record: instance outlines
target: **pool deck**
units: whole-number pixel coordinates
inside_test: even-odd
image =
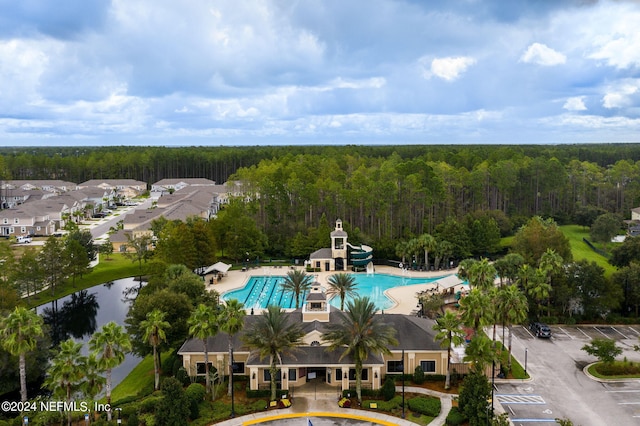
[[[447,290],[452,287],[456,289],[463,288],[460,284],[460,280],[451,278],[440,281],[435,281],[430,283],[410,285],[395,287],[385,291],[386,295],[396,303],[393,307],[384,311],[388,313],[411,314],[415,312],[417,305],[417,294],[422,292]],[[232,270],[216,284],[207,284],[207,290],[215,290],[221,294],[243,287],[251,276],[279,275],[284,276],[292,269],[288,266],[277,267],[269,266],[250,269],[245,271]],[[456,274],[458,269],[425,272],[417,271],[405,271],[396,267],[386,266],[375,266],[375,273],[394,275],[409,278],[423,278],[445,277]],[[336,271],[312,273],[316,280],[326,288],[329,276],[334,275]],[[304,269],[300,265],[297,269]]]

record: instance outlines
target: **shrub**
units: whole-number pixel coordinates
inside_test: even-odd
[[[388,401],[392,399],[395,395],[395,384],[394,380],[390,377],[387,377],[382,387],[381,394],[385,401]]]
[[[136,414],[135,412],[128,416],[127,422],[127,426],[139,426],[139,421],[137,413]]]
[[[177,371],[175,375],[174,375],[177,380],[185,386],[188,386],[191,382],[191,380],[188,374],[188,373],[184,367],[180,367]]]
[[[246,394],[247,398],[270,398],[272,392],[268,389],[260,390],[261,389],[257,390],[246,389]]]
[[[415,369],[414,371],[413,380],[414,383],[419,385],[425,382],[425,375],[423,370],[419,364]]]
[[[467,420],[464,414],[460,411],[458,407],[452,407],[446,418],[446,425],[455,426],[461,425],[462,424]]]
[[[154,413],[159,403],[162,398],[161,396],[151,396],[141,401],[139,405],[139,411],[142,413]]]
[[[190,412],[189,417],[193,420],[199,417],[199,405],[204,399],[206,393],[206,389],[201,385],[196,383],[189,385],[185,391],[185,395],[186,395],[189,401],[189,410]]]
[[[177,374],[179,369],[182,368],[184,369],[183,364],[181,357],[177,356],[173,361],[172,370],[172,375],[175,377]]]
[[[188,386],[185,391],[186,394],[188,398],[196,401],[199,402],[203,401],[206,394],[206,390],[201,384],[197,384],[195,383]]]
[[[146,413],[141,415],[140,414],[140,418],[145,425],[146,426],[156,426],[156,420],[154,414],[150,413]]]
[[[439,415],[441,408],[441,403],[439,398],[421,397],[423,396],[413,398],[408,401],[408,406],[410,410],[432,417],[436,417]]]

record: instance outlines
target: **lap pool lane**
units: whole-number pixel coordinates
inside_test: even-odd
[[[633,345],[637,344],[640,331],[639,326],[622,326],[598,325],[594,326],[552,326],[553,335],[551,339],[537,339],[524,327],[514,327],[513,354],[524,367],[527,359],[527,370],[534,379],[529,381],[497,381],[494,396],[496,402],[500,403],[509,416],[514,425],[556,424],[555,418],[569,419],[576,425],[609,425],[613,424],[617,426],[640,425],[640,381],[604,382],[594,380],[583,373],[583,368],[595,360],[580,349],[596,337],[604,337],[613,338],[624,351],[622,356],[626,356],[631,360],[640,360],[640,354],[633,350]]]

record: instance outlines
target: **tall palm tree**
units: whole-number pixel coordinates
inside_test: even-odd
[[[346,273],[338,273],[331,275],[328,279],[328,286],[327,295],[340,297],[340,310],[344,310],[344,302],[347,297],[354,297],[357,293],[356,288],[357,284],[354,276]]]
[[[505,256],[495,261],[494,264],[496,271],[500,278],[501,285],[506,281],[507,285],[513,283],[516,279],[520,268],[524,263],[524,258],[520,254],[514,253],[510,253]]]
[[[102,328],[95,332],[89,341],[89,349],[95,357],[98,367],[106,373],[106,394],[107,404],[111,405],[111,397],[112,369],[118,366],[124,361],[126,352],[131,351],[132,345],[128,334],[124,331],[123,327],[112,321],[100,327]],[[108,421],[111,421],[111,411],[107,411]]]
[[[13,311],[0,322],[0,332],[3,348],[13,355],[18,356],[19,360],[20,390],[22,403],[27,401],[26,371],[26,354],[36,348],[37,341],[36,338],[43,335],[43,321],[41,317],[34,312],[23,307],[16,307]]]
[[[219,320],[216,311],[210,306],[203,304],[199,304],[193,312],[188,320],[189,330],[189,334],[194,338],[202,340],[204,352],[205,374],[205,382],[207,395],[212,393],[209,371],[208,338],[215,335],[219,329]]]
[[[552,249],[549,248],[542,254],[539,265],[539,269],[545,274],[547,284],[552,288],[548,290],[551,291],[553,287],[553,281],[554,277],[557,277],[562,270],[564,263],[564,261],[562,257]],[[547,315],[549,315],[549,308],[550,298],[547,297]]]
[[[420,246],[424,252],[425,267],[428,272],[429,269],[429,252],[434,251],[437,245],[437,240],[431,235],[427,233],[418,236],[418,242]]]
[[[395,249],[395,254],[401,258],[401,262],[403,266],[406,266],[406,256],[410,254],[410,249],[409,245],[407,241],[401,241],[396,244]]]
[[[493,317],[494,311],[489,295],[476,288],[475,288],[470,291],[468,295],[460,299],[461,317],[463,324],[472,328],[477,336],[481,328],[491,323]]]
[[[478,288],[482,290],[487,290],[494,286],[494,281],[497,274],[495,267],[491,264],[487,258],[482,258],[481,260],[473,263],[468,270],[468,280],[471,287]]]
[[[535,307],[534,315],[537,319],[539,315],[541,302],[549,298],[552,287],[546,280],[546,274],[539,268],[530,268],[531,272],[528,274],[526,283],[524,289],[529,297],[535,302],[533,306]]]
[[[512,329],[512,325],[526,321],[528,310],[528,305],[526,295],[515,285],[510,285],[499,289],[497,297],[497,310],[504,323],[508,326],[509,333],[508,350],[509,354],[508,363],[508,369],[511,370]]]
[[[160,309],[155,309],[147,313],[146,318],[147,319],[140,322],[140,326],[144,331],[143,339],[149,342],[153,349],[154,369],[155,380],[154,383],[154,390],[159,390],[159,380],[160,364],[157,356],[158,350],[158,346],[164,341],[166,341],[166,329],[170,328],[170,324],[164,320],[166,313],[159,310]]]
[[[300,306],[300,296],[311,289],[313,280],[312,276],[301,270],[296,269],[288,272],[281,286],[283,290],[294,294],[296,302],[295,308],[298,309]]]
[[[248,346],[258,351],[260,359],[269,358],[269,365],[271,392],[271,400],[275,400],[277,391],[276,384],[276,377],[278,370],[278,364],[282,365],[282,359],[283,355],[292,353],[295,349],[302,344],[302,338],[304,334],[299,323],[292,322],[283,310],[278,306],[270,305],[251,325],[246,331],[243,337]]]
[[[445,389],[450,389],[450,367],[451,349],[453,345],[461,345],[464,341],[464,332],[462,328],[462,321],[456,314],[451,311],[447,311],[444,315],[438,318],[433,326],[433,330],[437,332],[435,339],[443,347],[447,347],[447,370],[445,382]]]
[[[398,341],[395,337],[396,330],[391,326],[383,322],[383,316],[376,316],[376,306],[368,297],[359,297],[348,302],[346,311],[337,313],[339,317],[338,322],[327,324],[327,330],[322,336],[323,340],[329,342],[329,350],[343,349],[340,359],[351,356],[355,364],[356,386],[357,399],[361,402],[361,382],[363,363],[368,357],[370,353],[390,354],[389,346],[397,345]]]
[[[81,392],[84,396],[90,400],[95,400],[96,396],[102,391],[106,383],[106,379],[101,375],[104,369],[99,366],[99,362],[94,353],[90,353],[88,357],[85,358],[85,362],[81,367],[84,373],[84,381],[80,384]],[[107,410],[108,417],[111,418],[111,410]],[[89,409],[90,413],[92,410],[90,407]]]
[[[60,344],[59,350],[51,362],[45,381],[45,386],[53,392],[54,396],[64,397],[67,402],[70,402],[75,392],[80,388],[84,374],[87,358],[82,355],[81,351],[83,346],[82,343],[76,342],[72,339],[68,339]],[[67,424],[71,426],[71,411],[68,412]]]
[[[228,394],[230,397],[232,390],[232,383],[233,369],[232,360],[233,338],[237,333],[241,331],[244,326],[244,320],[246,313],[244,306],[244,304],[235,299],[227,300],[220,316],[220,327],[228,336],[229,364],[229,373],[230,377],[229,381]]]
[[[465,350],[465,355],[463,359],[466,362],[470,362],[474,371],[478,373],[483,373],[487,366],[499,360],[498,352],[496,351],[494,341],[484,335],[476,335],[466,347]]]
[[[463,260],[459,262],[457,274],[460,279],[469,281],[469,271],[475,263],[479,262],[478,261],[474,259],[470,258],[466,259],[463,259]]]

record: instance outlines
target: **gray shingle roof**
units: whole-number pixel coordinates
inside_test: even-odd
[[[422,318],[414,316],[397,314],[378,314],[378,318],[390,325],[396,330],[396,337],[399,344],[388,348],[392,350],[429,350],[437,351],[442,350],[438,343],[434,341],[435,332],[431,329],[436,322],[427,318]],[[285,358],[293,364],[301,363],[312,364],[324,363],[329,360],[334,360],[342,354],[340,350],[325,355],[317,352],[324,352],[327,348],[322,346],[318,347],[305,346],[301,356],[296,355],[297,359]],[[316,331],[322,333],[326,330],[328,324],[340,321],[342,312],[331,306],[330,323],[314,321],[303,323],[300,309],[287,314],[292,322],[302,324],[303,331],[307,334]],[[222,331],[214,336],[208,338],[209,353],[226,353],[228,349],[228,335]],[[202,341],[198,339],[187,339],[177,353],[203,353]],[[242,340],[243,331],[233,337],[233,344],[237,352],[246,352],[250,350]],[[248,329],[261,315],[246,315],[244,330]],[[376,355],[372,355],[372,362],[378,359]],[[258,359],[252,362],[259,363]],[[341,363],[350,361],[346,359]]]

